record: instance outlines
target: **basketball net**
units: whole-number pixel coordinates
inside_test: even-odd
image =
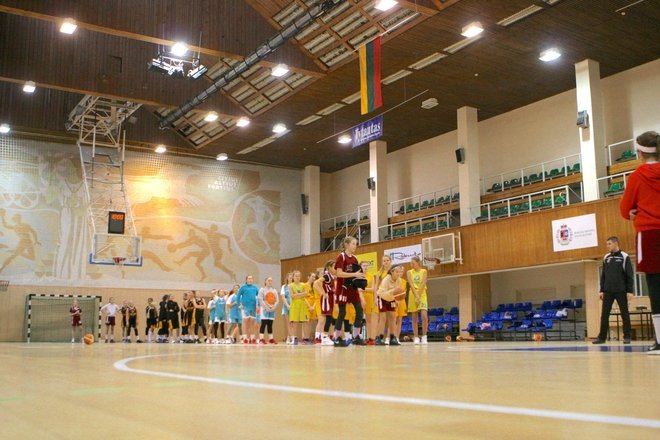
[[[432,258],[424,257],[424,264],[427,268],[429,270],[434,270],[437,263],[437,259],[436,258]]]
[[[126,259],[125,257],[115,256],[114,255],[113,260],[114,264],[117,266],[123,266],[124,263]]]

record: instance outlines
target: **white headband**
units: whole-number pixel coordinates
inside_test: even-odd
[[[657,147],[652,147],[642,146],[638,144],[637,144],[636,148],[637,150],[645,153],[649,153],[653,154],[657,153]]]

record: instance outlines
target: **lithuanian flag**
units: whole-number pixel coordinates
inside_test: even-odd
[[[381,79],[381,41],[380,36],[359,48],[360,72],[361,113],[364,115],[382,106]]]

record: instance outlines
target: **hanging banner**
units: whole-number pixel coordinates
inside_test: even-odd
[[[354,148],[382,137],[383,133],[383,115],[364,122],[352,128],[352,147]]]
[[[587,214],[587,215],[555,220],[552,221],[552,229],[553,251],[557,252],[598,246],[597,230],[595,214]]]
[[[389,255],[391,259],[393,264],[398,264],[409,263],[414,255],[422,259],[422,248],[421,244],[417,245],[414,245],[392,249],[389,249],[384,252],[385,255]]]

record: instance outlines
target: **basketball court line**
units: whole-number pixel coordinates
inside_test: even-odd
[[[613,425],[618,425],[656,429],[660,429],[660,420],[574,412],[494,405],[408,397],[321,389],[240,381],[147,370],[132,368],[127,364],[136,360],[179,355],[180,354],[165,354],[163,355],[151,355],[131,357],[116,361],[113,365],[115,369],[125,372],[149,375],[165,378],[170,378],[261,390],[312,395],[345,399],[372,401],[386,403],[403,404],[469,411],[474,411],[501,414],[544,418]]]

